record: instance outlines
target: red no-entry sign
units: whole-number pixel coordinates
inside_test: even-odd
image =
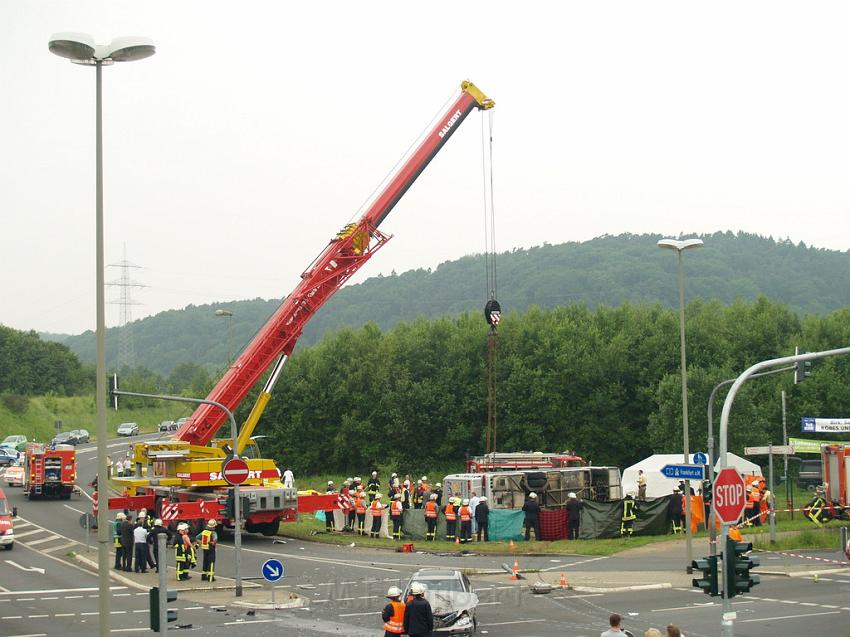
[[[735,468],[725,468],[719,472],[715,480],[713,490],[713,500],[717,516],[723,522],[732,524],[738,521],[745,507],[746,500],[745,495],[745,483]]]
[[[231,485],[241,485],[248,479],[249,473],[249,468],[247,462],[240,458],[231,458],[223,462],[222,469],[222,478]]]

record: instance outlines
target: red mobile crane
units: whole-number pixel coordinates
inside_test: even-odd
[[[390,237],[377,228],[463,121],[474,109],[487,110],[495,103],[470,82],[464,81],[459,95],[367,208],[359,220],[343,228],[301,275],[301,281],[238,357],[207,397],[233,411],[274,361],[274,368],[248,418],[241,428],[234,452],[239,455],[250,444],[253,431],[270,397],[283,365],[293,350],[305,325],[322,306]],[[213,439],[227,417],[222,410],[210,405],[200,405],[178,431],[173,441],[138,443],[133,450],[137,477],[115,479],[127,488],[126,497],[110,498],[109,509],[145,507],[160,514],[164,504],[167,510],[164,519],[224,518],[226,514],[220,506],[227,484],[221,477],[221,462],[229,453],[228,442]],[[242,489],[253,502],[246,514],[246,529],[272,534],[282,519],[295,519],[295,491],[284,489],[279,481],[280,473],[271,460],[250,459],[247,487]],[[297,511],[306,512],[336,505],[336,495],[298,497]],[[183,504],[175,510],[174,502]]]

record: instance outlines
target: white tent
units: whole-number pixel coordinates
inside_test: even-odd
[[[625,469],[622,474],[623,494],[632,493],[637,494],[637,484],[638,470],[643,470],[646,477],[647,489],[646,498],[655,498],[670,494],[675,487],[679,485],[680,480],[665,477],[661,471],[666,464],[683,464],[683,454],[655,454]],[[731,453],[727,453],[727,466],[736,468],[742,475],[755,475],[762,476],[762,470],[758,465]],[[693,454],[691,454],[689,462],[693,463]],[[691,485],[697,490],[700,485]],[[715,470],[720,466],[718,461]]]

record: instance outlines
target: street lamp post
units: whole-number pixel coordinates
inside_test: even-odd
[[[227,317],[228,321],[228,335],[227,339],[228,357],[228,368],[232,362],[232,322],[233,312],[228,310],[221,309],[217,309],[214,314],[218,317]]]
[[[97,474],[100,478],[99,484],[105,485],[107,472],[107,450],[105,336],[104,267],[102,109],[102,67],[117,62],[134,61],[152,56],[156,50],[151,39],[140,37],[115,38],[109,45],[95,45],[93,38],[87,34],[75,33],[58,33],[51,37],[48,44],[49,51],[76,64],[94,66],[96,71],[96,374]],[[99,636],[106,637],[110,636],[110,590],[109,527],[107,497],[102,497],[97,510],[98,535]]]
[[[661,239],[657,244],[660,248],[676,250],[678,258],[679,308],[680,338],[680,358],[683,418],[683,445],[684,463],[689,464],[688,406],[687,399],[687,378],[685,332],[684,276],[682,255],[685,250],[703,247],[703,241],[699,239],[678,240],[672,239]],[[692,573],[692,543],[690,481],[685,479],[686,544],[686,573]]]

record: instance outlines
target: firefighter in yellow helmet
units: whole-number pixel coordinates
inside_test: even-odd
[[[210,519],[207,524],[206,528],[196,536],[195,541],[199,546],[203,556],[201,580],[210,582],[215,581],[214,573],[214,569],[216,557],[216,547],[218,538],[216,530],[217,524],[216,520]]]

